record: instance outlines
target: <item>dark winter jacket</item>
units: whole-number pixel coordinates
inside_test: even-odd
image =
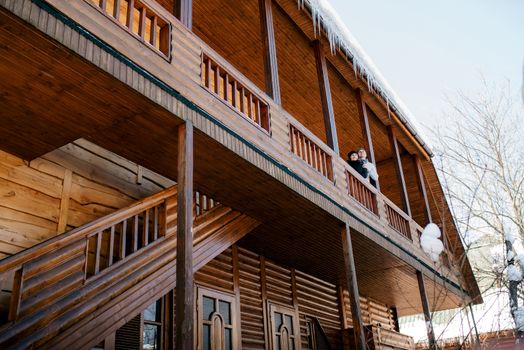
[[[369,175],[368,169],[364,168],[363,166],[364,162],[362,160],[358,160],[354,161],[348,160],[347,163],[352,167],[365,179],[366,179]]]

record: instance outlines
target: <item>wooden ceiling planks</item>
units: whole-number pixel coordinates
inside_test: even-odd
[[[0,14],[3,24],[0,28],[0,39],[4,43],[0,48],[1,59],[0,72],[3,78],[0,82],[2,113],[0,124],[0,137],[3,141],[1,146],[4,150],[27,159],[32,159],[49,152],[80,137],[90,135],[111,127],[126,119],[139,115],[146,115],[150,117],[171,118],[167,112],[134,90],[113,78],[43,34],[1,9]]]

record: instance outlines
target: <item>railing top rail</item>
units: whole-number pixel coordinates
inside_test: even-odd
[[[82,238],[87,237],[90,233],[104,229],[112,223],[121,221],[146,209],[159,204],[165,199],[174,195],[177,193],[177,186],[176,185],[151,196],[134,203],[113,213],[95,220],[72,230],[56,236],[40,243],[19,253],[6,258],[0,261],[0,273],[21,267],[24,263],[41,256],[49,252],[56,250]]]

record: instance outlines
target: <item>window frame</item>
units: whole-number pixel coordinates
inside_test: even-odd
[[[270,349],[274,350],[276,349],[275,344],[277,334],[275,332],[275,311],[284,315],[292,316],[294,332],[292,337],[294,341],[295,350],[301,350],[301,331],[299,321],[299,316],[297,311],[294,307],[285,306],[273,303],[268,301],[267,305],[269,318],[268,319],[269,333],[269,337]]]
[[[224,324],[224,328],[231,328],[232,350],[240,350],[240,335],[241,333],[238,315],[238,305],[236,295],[232,293],[229,293],[197,285],[197,295],[195,308],[196,313],[195,318],[196,319],[195,336],[196,349],[203,350],[203,326],[204,322],[203,317],[203,297],[213,298],[219,301],[224,301],[230,303],[230,308],[231,326],[226,327]]]

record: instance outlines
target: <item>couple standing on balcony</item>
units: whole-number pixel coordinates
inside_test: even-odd
[[[360,148],[356,151],[352,151],[348,153],[348,158],[347,163],[352,167],[365,179],[370,180],[375,187],[379,176],[377,172],[376,167],[373,163],[369,162],[367,158],[367,153],[364,148]]]

